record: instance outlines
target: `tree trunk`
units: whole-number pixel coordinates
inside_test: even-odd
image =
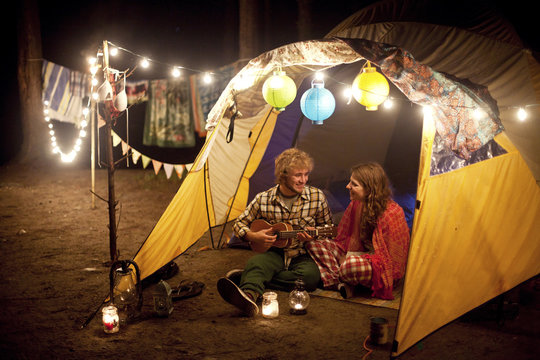
[[[258,2],[250,0],[239,0],[239,59],[251,59],[257,55],[259,51],[258,44],[258,38],[259,30],[257,25],[258,23]]]
[[[19,3],[18,9],[19,13],[18,36],[18,61],[17,70],[21,111],[21,119],[23,139],[20,149],[14,162],[28,163],[45,159],[50,152],[47,151],[48,135],[48,129],[43,118],[43,112],[41,82],[42,55],[40,25],[37,0],[24,0]]]
[[[311,8],[312,0],[297,0],[298,8],[298,20],[297,24],[298,30],[298,39],[301,41],[306,40],[310,40],[312,36],[311,26],[312,22],[312,12]]]

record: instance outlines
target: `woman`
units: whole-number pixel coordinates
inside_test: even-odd
[[[352,297],[355,285],[361,285],[372,288],[372,296],[383,299],[393,299],[392,291],[396,282],[403,277],[407,258],[410,236],[403,209],[391,199],[391,192],[387,176],[383,168],[378,163],[367,163],[353,167],[347,188],[350,193],[350,202],[339,224],[336,238],[319,240],[307,243],[306,247],[318,266],[321,273],[321,279],[325,289],[339,290],[343,298]]]

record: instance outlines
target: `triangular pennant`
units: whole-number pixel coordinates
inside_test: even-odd
[[[189,163],[191,164],[185,164],[185,167],[188,172],[190,171],[193,166],[193,163]]]
[[[155,174],[158,175],[160,169],[161,169],[162,164],[163,163],[152,159],[152,162]]]
[[[179,179],[182,179],[184,170],[184,165],[180,164],[176,164],[178,165],[174,165],[174,168],[176,172]]]
[[[138,161],[141,156],[141,152],[140,154],[137,150],[133,149],[132,150],[132,160],[134,164],[137,164]]]
[[[114,146],[116,147],[119,143],[120,145],[121,139],[115,132],[114,132],[112,132],[113,147]]]
[[[143,167],[145,170],[148,165],[151,159],[144,155],[140,155],[142,156],[142,161]]]
[[[172,173],[173,167],[173,165],[171,164],[165,164],[167,163],[163,164],[163,167],[166,174],[167,179],[169,179]]]
[[[130,147],[128,144],[123,141],[121,142],[122,148],[122,154],[124,155],[129,151]]]

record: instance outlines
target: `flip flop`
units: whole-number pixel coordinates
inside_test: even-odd
[[[200,295],[205,285],[204,283],[196,281],[182,280],[177,287],[172,289],[172,297],[173,301],[189,298]]]

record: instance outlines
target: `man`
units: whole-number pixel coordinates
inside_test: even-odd
[[[320,280],[320,273],[316,264],[304,248],[304,242],[314,240],[312,228],[332,226],[331,214],[325,197],[322,191],[306,184],[313,165],[313,160],[307,153],[295,148],[284,150],[275,160],[275,176],[277,185],[256,195],[252,201],[234,223],[233,230],[236,236],[249,242],[252,248],[260,253],[250,258],[241,274],[238,285],[232,280],[233,276],[240,276],[240,271],[232,271],[225,277],[218,280],[217,287],[223,299],[240,309],[248,316],[254,316],[259,310],[256,304],[267,286],[274,289],[291,292],[297,279],[302,278],[308,291],[315,290]],[[286,223],[300,230],[292,232],[296,234],[284,245],[276,241],[277,237],[275,229],[269,224],[279,224]],[[254,221],[262,219],[268,223],[268,227],[254,228]]]

